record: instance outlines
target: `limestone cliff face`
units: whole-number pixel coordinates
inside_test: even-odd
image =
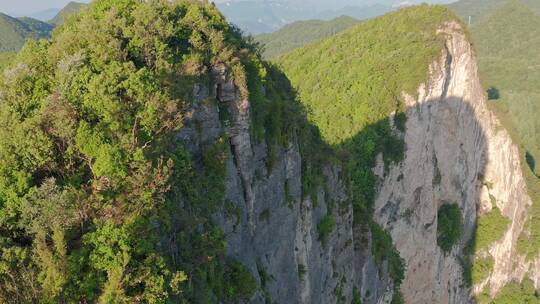
[[[391,232],[396,246],[407,263],[406,277],[402,285],[402,292],[407,303],[472,303],[471,295],[478,293],[488,286],[492,297],[511,280],[521,280],[530,267],[516,252],[516,243],[523,227],[525,208],[531,204],[521,169],[519,150],[493,113],[489,111],[478,76],[477,66],[471,46],[457,24],[451,23],[440,29],[447,35],[446,46],[442,58],[430,66],[431,78],[418,89],[418,97],[406,96],[408,119],[404,136],[407,148],[405,160],[399,165],[388,169],[386,173],[379,168],[381,182],[376,205],[376,220]],[[494,203],[511,222],[503,238],[493,243],[487,250],[478,253],[479,257],[489,255],[494,259],[494,272],[484,282],[478,283],[470,290],[464,286],[460,257],[467,241],[472,237],[476,217],[490,211]],[[437,210],[444,203],[457,203],[462,208],[464,219],[464,236],[460,244],[445,255],[437,245]]]
[[[512,223],[503,239],[492,245],[488,252],[495,260],[495,271],[482,285],[489,283],[494,293],[513,278],[521,279],[531,266],[516,256],[516,241],[522,229],[525,209],[530,203],[521,171],[519,153],[494,115],[489,111],[478,76],[474,52],[458,23],[447,23],[439,30],[445,35],[445,47],[439,60],[431,64],[429,80],[418,88],[417,96],[404,95],[407,108],[406,130],[402,135],[407,148],[404,162],[385,169],[381,160],[375,170],[380,179],[375,208],[375,220],[390,232],[396,246],[407,265],[406,277],[401,287],[406,303],[471,303],[471,292],[478,292],[484,286],[464,287],[460,257],[468,239],[472,236],[477,215],[492,208],[490,196]],[[188,150],[195,155],[201,155],[201,148],[223,135],[229,140],[230,150],[226,168],[226,202],[214,218],[224,231],[228,244],[228,254],[247,265],[262,286],[250,303],[337,303],[339,299],[351,303],[354,287],[361,294],[364,304],[391,303],[394,284],[384,270],[380,272],[372,257],[369,232],[357,230],[353,225],[353,213],[350,207],[334,213],[335,227],[325,244],[320,241],[317,225],[327,212],[330,202],[337,204],[347,201],[347,192],[341,179],[339,166],[327,166],[324,171],[326,185],[320,189],[316,198],[302,196],[302,158],[295,138],[277,152],[272,168],[267,167],[267,149],[265,143],[257,141],[250,136],[250,104],[248,98],[243,98],[224,65],[213,68],[214,87],[198,85],[194,88],[195,102],[186,126],[179,135]],[[437,210],[444,203],[457,203],[462,208],[464,219],[464,235],[460,244],[445,255],[437,245]],[[222,122],[219,117],[219,108],[227,108],[231,115],[230,121]]]

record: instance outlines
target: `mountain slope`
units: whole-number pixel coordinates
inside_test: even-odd
[[[463,20],[468,21],[471,15],[471,23],[474,24],[481,21],[486,17],[492,14],[496,11],[500,9],[507,4],[509,0],[461,0],[454,3],[447,5],[458,14]],[[535,0],[518,0],[522,3],[525,4],[533,11],[540,14],[540,3]]]
[[[404,9],[362,23],[331,38],[288,53],[277,60],[298,92],[299,100],[307,107],[310,120],[318,127],[324,140],[343,153],[345,171],[351,175],[351,188],[354,219],[360,226],[369,225],[374,232],[373,243],[377,244],[379,237],[375,231],[388,231],[407,268],[401,272],[390,272],[391,276],[402,284],[401,290],[406,303],[470,303],[470,295],[459,259],[470,239],[474,237],[474,221],[480,194],[477,187],[465,185],[478,183],[484,171],[487,134],[499,128],[486,106],[476,69],[472,48],[467,40],[463,27],[452,13],[443,7],[420,6]],[[464,219],[445,232],[436,224],[439,207],[456,203]],[[456,232],[459,239],[444,246],[451,247],[450,253],[438,246],[438,236]],[[462,163],[462,169],[455,168],[455,163]],[[398,260],[389,255],[390,262]],[[378,185],[375,189],[365,185]]]
[[[55,25],[53,26],[58,26],[62,24],[68,16],[77,13],[83,8],[87,6],[87,4],[75,2],[71,1],[73,2],[70,2],[63,8],[49,21],[48,20],[49,23]]]
[[[263,55],[267,58],[275,58],[291,50],[322,39],[332,36],[339,32],[349,28],[358,23],[359,21],[351,17],[344,16],[328,21],[316,20],[302,21],[298,21],[285,26],[279,30],[270,34],[263,34],[255,36],[255,40],[263,46]]]
[[[538,247],[538,188],[527,182],[530,178],[523,156],[486,101],[478,75],[474,52],[460,23],[454,21],[449,13],[440,7],[438,11],[422,7],[398,12],[359,25],[325,41],[292,51],[278,60],[308,109],[310,120],[317,125],[326,141],[346,151],[352,161],[345,167],[359,169],[358,162],[376,164],[378,192],[372,195],[374,220],[390,232],[396,247],[407,266],[401,288],[406,303],[470,303],[474,295],[479,303],[524,303],[536,298],[534,279],[537,275]],[[537,51],[534,19],[527,6],[509,7],[503,6],[503,13],[513,17],[506,21],[501,14],[494,16],[500,27],[482,26],[492,41],[477,47],[481,59],[483,51],[515,61],[514,55]],[[443,205],[458,204],[462,217],[462,235],[447,253],[439,243],[444,225],[438,222]],[[399,151],[398,146],[377,142],[377,134],[385,134],[384,124],[373,126],[369,120],[377,121],[388,114],[393,118],[394,131],[403,130],[405,152],[398,165],[392,165],[387,151]],[[499,32],[508,34],[521,27],[524,31],[516,37],[497,42]],[[386,152],[375,161],[365,157],[378,148]],[[368,166],[358,178],[365,181],[372,168]],[[512,74],[502,70],[491,77],[507,77]],[[355,208],[355,218],[363,213]],[[537,113],[529,107],[530,115]],[[430,76],[426,79],[428,64]],[[437,27],[438,21],[445,25]],[[429,34],[437,31],[440,35]]]
[[[0,13],[0,52],[18,51],[22,46],[26,40],[31,39],[47,38],[52,30],[52,26],[46,23],[30,18],[25,17],[17,19]]]
[[[399,109],[399,97],[402,91],[413,92],[426,76],[429,63],[439,56],[443,45],[443,37],[434,34],[434,28],[445,21],[452,18],[452,14],[443,8],[431,9],[420,7],[393,13],[362,23],[327,40],[296,50],[282,57],[278,61],[294,85],[299,87],[299,95],[312,111],[313,119],[321,130],[323,137],[333,144],[341,142],[355,134],[368,123],[382,118]],[[401,56],[409,58],[407,61],[399,62]],[[430,17],[425,11],[433,13]],[[379,41],[381,37],[385,37],[384,41]]]

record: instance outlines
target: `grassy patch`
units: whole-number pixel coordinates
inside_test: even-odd
[[[493,258],[489,256],[490,257],[482,258],[478,258],[473,261],[471,272],[471,279],[473,283],[473,284],[482,282],[484,280],[488,277],[493,270],[494,262]]]
[[[494,299],[482,303],[497,304],[518,304],[516,303],[536,304],[540,303],[540,298],[538,292],[534,287],[533,281],[526,279],[520,283],[512,282],[505,286],[498,294]]]
[[[476,232],[474,238],[474,247],[476,252],[486,248],[494,242],[502,238],[504,234],[507,230],[510,223],[509,219],[502,215],[501,211],[495,206],[493,206],[493,209],[489,212],[481,216],[477,219]]]

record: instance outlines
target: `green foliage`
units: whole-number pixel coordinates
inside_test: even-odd
[[[305,277],[305,275],[307,272],[306,266],[302,264],[298,264],[298,276],[301,281],[303,281]]]
[[[459,205],[455,204],[445,204],[440,207],[438,211],[437,222],[437,243],[441,249],[445,252],[449,252],[456,243],[461,239],[463,230],[463,223],[461,210]]]
[[[218,63],[235,72],[234,80],[247,93],[246,66],[262,65],[255,55],[246,55],[247,44],[212,5],[191,1],[96,0],[84,12],[69,19],[55,32],[52,41],[29,41],[0,78],[0,189],[0,302],[35,303],[164,303],[172,299],[180,303],[238,302],[249,299],[258,286],[249,270],[236,261],[226,261],[226,245],[222,231],[212,223],[211,216],[223,203],[225,164],[230,154],[228,140],[224,135],[207,141],[201,148],[202,156],[196,160],[175,139],[192,99],[193,83],[208,83],[210,68]],[[260,111],[270,111],[274,104],[253,109],[265,122],[270,115]],[[260,74],[248,75],[253,83],[263,83],[267,80]],[[282,124],[273,122],[273,133],[284,134]]]
[[[388,262],[388,272],[395,285],[394,296],[396,303],[400,303],[401,294],[399,290],[399,286],[404,278],[405,267],[404,262],[399,253],[392,243],[392,239],[389,233],[373,221],[370,226],[372,235],[372,252],[374,256],[376,264],[382,269],[381,264],[382,266],[385,260]]]
[[[492,243],[502,238],[504,234],[507,230],[510,223],[510,221],[507,217],[503,216],[500,210],[495,206],[493,206],[493,209],[489,212],[477,218],[476,229],[474,237],[474,248],[475,252],[488,248]]]
[[[227,303],[237,303],[243,300],[248,300],[252,297],[255,292],[257,288],[257,284],[252,274],[245,266],[238,262],[232,262],[227,265],[227,268],[224,279],[225,301]]]
[[[489,256],[490,257],[480,258],[476,258],[473,263],[472,265],[471,274],[471,282],[475,283],[479,283],[484,281],[491,273],[493,271],[494,263],[493,258]]]
[[[502,238],[508,227],[510,220],[501,214],[500,210],[493,204],[493,209],[489,212],[478,217],[473,235],[467,246],[463,249],[463,256],[460,261],[462,266],[464,281],[467,286],[472,286],[480,283],[490,275],[494,266],[493,258],[489,255],[478,255],[478,253],[488,248],[494,242]]]
[[[528,193],[533,203],[528,212],[527,213],[527,217],[524,226],[524,228],[518,240],[517,249],[520,254],[525,255],[527,259],[532,259],[536,257],[540,251],[540,182],[537,177],[529,167],[522,163],[522,171],[526,179]]]
[[[391,303],[389,304],[405,304],[402,293],[398,290],[394,290],[394,291]]]
[[[400,101],[402,91],[414,95],[418,85],[427,78],[429,65],[440,53],[443,47],[443,36],[437,33],[437,28],[444,22],[454,18],[451,12],[443,7],[425,5],[405,9],[362,23],[331,38],[291,52],[279,58],[279,62],[298,91],[300,99],[310,111],[310,119],[318,126],[325,141],[331,144],[338,144],[352,138],[368,125],[384,119],[395,110],[401,110]],[[409,58],[404,61],[397,58]]]
[[[353,287],[353,296],[352,303],[350,304],[362,304],[361,296],[359,291],[357,287],[355,287],[357,286]]]
[[[328,237],[332,232],[334,228],[335,224],[335,220],[333,216],[330,214],[326,214],[321,220],[318,225],[317,227],[319,235],[319,240],[324,243],[323,244],[327,242]]]
[[[537,291],[534,287],[534,283],[526,278],[522,283],[512,282],[505,286],[498,294],[495,299],[490,299],[489,297],[485,297],[477,302],[480,304],[510,304],[519,303],[536,304],[540,303],[540,298]]]
[[[0,70],[2,70],[6,67],[13,62],[16,54],[13,52],[0,52]]]
[[[262,34],[255,36],[255,40],[263,46],[263,56],[270,59],[278,57],[292,50],[306,45],[332,36],[357,24],[359,21],[351,17],[346,16],[342,16],[329,21],[316,20],[298,21],[287,25],[275,32],[267,34]]]

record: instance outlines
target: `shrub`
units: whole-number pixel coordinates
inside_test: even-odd
[[[252,297],[255,292],[257,288],[257,283],[254,278],[251,272],[242,264],[236,261],[233,261],[228,263],[224,278],[224,283],[225,295],[227,302],[232,303],[236,303],[242,300],[248,300]]]
[[[445,204],[440,207],[438,211],[437,220],[437,243],[441,249],[445,252],[449,252],[452,248],[460,239],[462,235],[463,226],[462,219],[462,215],[459,205],[455,204]]]
[[[352,304],[362,304],[361,296],[359,291],[357,287],[355,285],[353,288],[353,295]]]
[[[331,214],[326,214],[321,220],[317,226],[319,235],[319,240],[325,244],[329,235],[332,233],[335,224],[335,220]]]
[[[490,256],[488,257],[482,258],[478,258],[473,261],[471,275],[471,279],[473,284],[476,284],[481,282],[487,278],[493,270],[494,262],[493,258]]]
[[[540,303],[540,297],[538,291],[536,290],[532,281],[528,279],[524,279],[521,283],[516,282],[512,282],[505,286],[493,300],[487,303],[502,304],[514,304],[521,303],[536,304]]]
[[[307,269],[305,265],[301,264],[298,264],[298,276],[301,281],[303,281],[306,273],[307,273]]]
[[[474,236],[474,246],[475,252],[487,248],[491,244],[496,241],[502,238],[504,234],[507,230],[510,223],[510,220],[504,216],[496,206],[493,206],[493,209],[488,213],[481,216],[477,219],[475,235]]]

